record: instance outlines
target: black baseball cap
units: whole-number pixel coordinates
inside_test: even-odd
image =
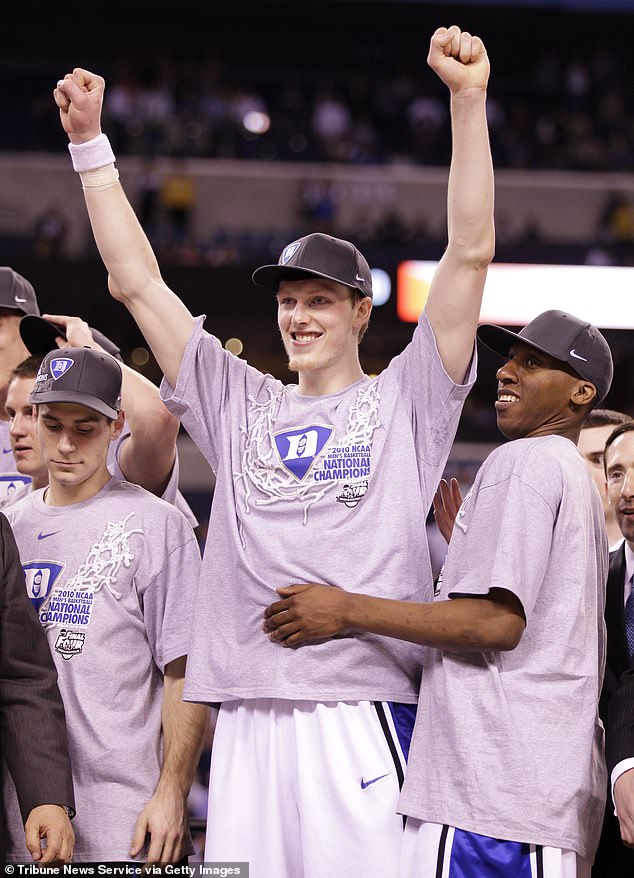
[[[517,333],[492,324],[481,324],[477,330],[477,336],[486,346],[502,356],[506,356],[510,348],[518,339],[536,349],[572,367],[579,376],[591,382],[596,387],[597,395],[593,405],[598,405],[606,396],[610,388],[613,376],[613,361],[609,346],[605,338],[595,326],[563,311],[549,310],[539,315]]]
[[[28,280],[8,266],[0,266],[0,307],[15,310],[24,314],[40,315],[40,311],[33,286]]]
[[[21,319],[19,326],[20,335],[31,356],[43,355],[57,348],[56,338],[60,336],[66,338],[65,331],[63,327],[50,322],[39,316],[33,315],[27,315]],[[94,341],[115,358],[123,362],[120,349],[117,345],[98,330],[90,327]]]
[[[121,395],[122,373],[121,367],[111,356],[87,347],[56,349],[48,353],[43,360],[35,380],[34,387],[29,397],[29,401],[34,404],[68,402],[83,405],[113,419],[117,417],[121,408]]]
[[[277,264],[262,266],[253,273],[252,278],[255,284],[277,291],[282,280],[300,280],[312,277],[317,277],[335,281],[355,289],[367,297],[372,298],[372,276],[367,260],[351,242],[321,233],[312,233],[287,245],[282,252]]]

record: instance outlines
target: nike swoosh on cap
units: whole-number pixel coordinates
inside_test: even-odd
[[[24,303],[28,300],[25,298],[21,298],[17,296],[15,296],[14,299],[15,302],[22,303]]]
[[[570,351],[570,355],[575,358],[579,359],[587,363],[587,359],[577,354],[574,350],[574,349]]]

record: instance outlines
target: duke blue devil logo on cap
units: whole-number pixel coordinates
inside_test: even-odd
[[[303,479],[316,459],[321,453],[333,433],[333,428],[320,425],[312,425],[295,430],[280,432],[274,436],[275,442],[282,464],[299,480]]]
[[[288,262],[297,251],[300,247],[301,241],[296,241],[286,246],[282,252],[279,262],[284,265]]]
[[[56,381],[74,365],[74,360],[67,358],[57,358],[50,361],[50,368],[52,376]]]

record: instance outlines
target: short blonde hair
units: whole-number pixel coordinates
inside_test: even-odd
[[[350,287],[352,307],[353,307],[368,297],[357,289],[352,287]],[[360,328],[358,336],[358,343],[360,344],[368,328],[370,318],[368,317],[367,321]]]

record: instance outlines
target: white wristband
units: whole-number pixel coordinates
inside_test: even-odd
[[[72,160],[74,170],[79,173],[96,169],[106,165],[113,164],[116,160],[109,141],[106,135],[102,133],[96,137],[84,143],[78,144],[69,143],[68,146]]]

